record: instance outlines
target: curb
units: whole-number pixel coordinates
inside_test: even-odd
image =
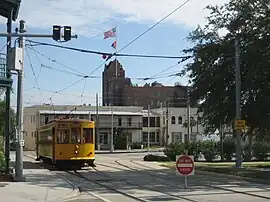
[[[129,151],[113,151],[115,152],[106,151],[102,152],[102,149],[100,153],[100,151],[95,151],[95,154],[122,154],[137,153],[146,153],[148,152],[147,150],[139,151],[131,151],[133,150]],[[163,150],[150,150],[149,152],[163,152]]]
[[[247,177],[235,175],[226,174],[222,173],[217,173],[213,172],[205,171],[196,170],[196,174],[197,173],[200,175],[207,175],[219,177],[226,178],[234,179],[243,180],[255,183],[264,184],[270,185],[270,181],[268,180],[266,180],[254,178]]]

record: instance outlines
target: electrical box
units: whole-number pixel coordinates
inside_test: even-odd
[[[23,49],[18,47],[13,47],[15,48],[11,48],[8,55],[8,63],[9,69],[18,71],[22,70],[22,65],[24,60],[23,55]]]

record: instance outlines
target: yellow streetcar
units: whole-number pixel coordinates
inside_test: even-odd
[[[37,155],[37,160],[40,160],[47,164],[52,164],[60,168],[80,168],[86,166],[94,166],[95,154],[95,123],[92,121],[82,119],[68,118],[60,119],[54,120],[45,125],[40,127],[37,132],[37,145],[36,149]]]

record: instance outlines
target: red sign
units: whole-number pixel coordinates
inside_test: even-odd
[[[183,175],[193,175],[195,165],[194,164],[193,156],[182,155],[177,158],[179,159],[176,159],[176,167],[179,173]]]

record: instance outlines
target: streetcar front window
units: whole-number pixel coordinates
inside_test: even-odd
[[[93,143],[93,129],[91,128],[83,128],[83,143]]]
[[[74,144],[80,144],[81,140],[80,141],[81,137],[80,139],[81,129],[79,128],[71,128],[71,143]]]
[[[69,130],[65,129],[58,129],[57,134],[57,143],[60,144],[68,144],[69,142]]]

